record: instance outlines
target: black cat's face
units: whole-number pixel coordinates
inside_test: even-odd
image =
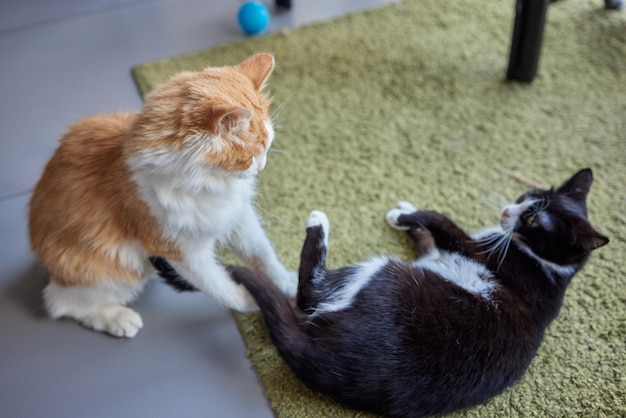
[[[606,244],[608,239],[595,231],[587,219],[586,197],[592,182],[591,170],[581,170],[557,189],[543,190],[532,189],[518,198],[513,204],[505,206],[502,211],[501,224],[504,231],[510,234],[513,240],[526,247],[542,259],[563,266],[573,265],[583,260],[594,249]]]

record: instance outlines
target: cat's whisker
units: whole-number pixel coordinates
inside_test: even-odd
[[[481,202],[484,206],[492,208],[495,208],[498,212],[504,206],[508,203],[508,201],[505,197],[501,195],[496,195],[498,196],[494,196],[487,198]]]
[[[300,90],[296,90],[291,94],[284,100],[274,108],[270,115],[270,118],[274,123],[286,107],[287,104],[292,101],[295,96],[300,92]]]
[[[505,242],[505,244],[501,251],[499,256],[497,269],[496,272],[499,271],[502,264],[505,259],[507,254],[510,247],[511,240],[509,235],[504,236],[507,238]]]
[[[288,154],[289,152],[283,149],[273,147],[271,148],[270,148],[268,152],[270,153],[283,154]]]
[[[488,259],[491,258],[494,254],[497,256],[498,266],[498,271],[503,262],[506,257],[510,244],[512,232],[508,231],[504,231],[504,234],[498,234],[491,236],[486,237],[478,241],[485,244],[489,247],[487,249],[477,253],[480,254],[487,254]]]
[[[256,202],[254,202],[254,205],[262,211],[268,215],[295,228],[297,228],[297,226],[288,220],[284,218],[278,216],[270,212],[261,206]]]
[[[495,234],[496,235],[492,235],[485,237],[483,237],[477,240],[477,242],[486,244],[490,244],[501,239],[502,237],[501,235]]]
[[[501,244],[501,239],[498,239],[496,243],[493,245],[489,247],[484,250],[477,253],[478,254],[487,254],[487,258],[489,259],[499,248]]]
[[[291,129],[291,124],[284,124],[285,119],[282,117],[283,113],[287,106],[295,97],[299,92],[299,90],[294,92],[290,95],[271,112],[270,117],[275,132],[279,132],[282,134],[277,137],[286,137],[285,132],[289,132]]]
[[[500,238],[489,248],[483,252],[480,253],[484,254],[488,254],[488,259],[491,258],[494,253],[499,254],[504,241],[502,238]]]
[[[498,234],[489,240],[481,241],[481,243],[483,243],[489,246],[491,246],[487,252],[486,250],[487,253],[492,254],[495,252],[500,250],[503,246],[508,238],[507,239],[507,234]]]

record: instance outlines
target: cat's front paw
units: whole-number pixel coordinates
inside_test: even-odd
[[[251,312],[259,310],[258,306],[254,298],[244,286],[240,285],[236,292],[232,296],[229,300],[223,303],[228,307],[237,311],[242,312]]]
[[[278,274],[270,276],[280,291],[284,294],[290,297],[295,297],[297,292],[298,284],[298,272],[284,269]]]
[[[397,208],[404,211],[408,213],[410,213],[418,211],[418,209],[411,203],[407,201],[398,201],[397,204]]]
[[[417,212],[417,208],[409,202],[405,201],[399,201],[396,208],[394,208],[387,212],[386,216],[386,220],[389,226],[397,230],[405,231],[410,229],[411,225],[404,223],[400,222],[399,219],[401,215],[407,215],[412,213]]]

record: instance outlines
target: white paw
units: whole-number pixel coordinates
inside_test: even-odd
[[[414,212],[418,210],[414,205],[407,201],[398,201],[397,204],[397,208],[405,211],[410,213]]]
[[[133,338],[142,327],[143,323],[140,315],[131,309],[117,305],[105,305],[96,308],[81,320],[84,325],[98,331],[103,331],[117,337]]]
[[[228,301],[224,301],[225,305],[230,308],[240,312],[249,312],[256,311],[259,309],[257,304],[252,295],[246,290],[244,286],[239,285],[235,294]]]
[[[306,228],[313,227],[321,226],[326,233],[329,229],[329,222],[327,217],[325,213],[317,210],[313,210],[310,214],[307,220]]]
[[[282,293],[290,297],[295,297],[297,292],[298,284],[298,273],[295,271],[291,271],[285,270],[284,273],[274,279],[275,284]]]
[[[330,226],[328,218],[324,212],[314,210],[310,214],[307,220],[306,228],[316,227],[321,226],[323,234],[324,241],[324,245],[328,246],[328,235]]]
[[[409,214],[418,210],[410,203],[406,201],[399,201],[397,204],[397,208],[392,209],[386,213],[386,220],[389,226],[397,230],[405,231],[411,229],[407,226],[399,225],[398,220],[399,216]]]

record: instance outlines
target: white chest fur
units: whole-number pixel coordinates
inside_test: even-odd
[[[208,237],[218,240],[225,238],[232,230],[243,214],[244,210],[250,206],[254,195],[255,183],[253,178],[245,179],[219,177],[208,180],[208,186],[202,189],[191,191],[173,188],[163,181],[153,181],[151,189],[143,189],[142,196],[168,236],[176,241],[194,240]]]
[[[195,168],[178,166],[179,170],[174,170],[171,165],[155,167],[147,157],[154,157],[144,155],[128,161],[132,173],[132,177],[138,187],[141,200],[145,202],[168,238],[184,246],[196,241],[209,239],[218,241],[227,237],[241,217],[243,212],[251,206],[255,191],[255,178],[230,176],[223,172],[195,164]]]
[[[427,257],[416,261],[412,264],[417,268],[425,269],[435,273],[445,280],[453,283],[469,292],[490,300],[497,285],[491,280],[493,276],[484,266],[475,261],[456,253],[451,253],[444,251],[439,251],[439,257]]]

